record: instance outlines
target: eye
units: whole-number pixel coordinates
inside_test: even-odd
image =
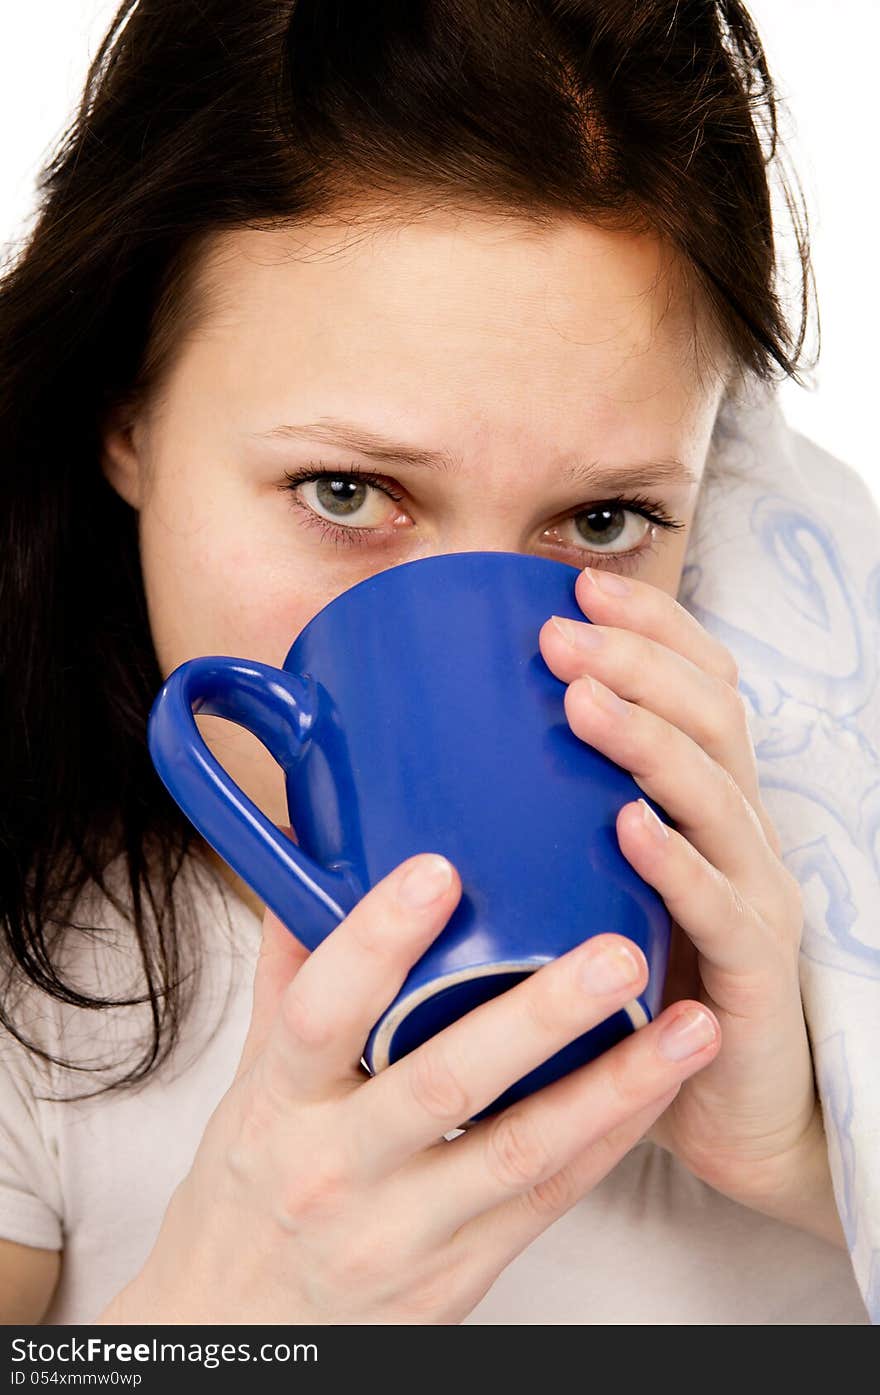
[[[349,521],[361,528],[376,528],[388,521],[390,492],[387,488],[369,480],[344,473],[332,474],[328,473],[307,478],[299,483],[299,490],[304,502],[318,513],[328,517],[332,521],[344,524]]]
[[[315,464],[284,473],[284,483],[278,487],[288,492],[305,525],[319,529],[323,537],[337,545],[378,545],[388,541],[387,524],[404,523],[408,515],[390,507],[389,501],[399,504],[404,496],[386,477],[373,474],[355,463],[340,469]],[[568,553],[574,564],[585,565],[585,557],[600,563],[604,557],[614,558],[618,566],[638,564],[654,547],[657,529],[673,530],[685,527],[685,523],[671,517],[660,502],[639,495],[590,503],[544,531],[543,539]]]
[[[611,554],[626,553],[639,546],[650,531],[652,521],[650,516],[628,507],[622,499],[592,505],[580,511],[562,523],[555,525],[544,534],[555,534],[561,543],[567,546],[586,547],[591,550]]]

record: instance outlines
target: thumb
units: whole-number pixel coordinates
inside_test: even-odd
[[[251,1018],[235,1080],[247,1071],[262,1048],[276,1014],[281,995],[311,953],[267,905],[263,919],[261,941],[254,974]],[[286,826],[278,826],[289,837],[293,831]]]

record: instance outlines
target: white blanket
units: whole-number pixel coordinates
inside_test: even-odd
[[[681,603],[730,649],[740,664],[764,800],[781,838],[784,860],[804,889],[805,922],[800,963],[803,1001],[824,1115],[834,1189],[854,1269],[872,1323],[880,1323],[880,687],[880,511],[859,474],[788,426],[775,391],[752,380],[743,403],[724,402],[718,416],[679,593]]]

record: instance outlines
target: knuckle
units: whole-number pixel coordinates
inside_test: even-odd
[[[740,676],[740,670],[738,662],[729,649],[722,645],[719,649],[719,673],[723,680],[733,688],[737,690]]]
[[[419,1108],[431,1117],[445,1122],[450,1120],[454,1122],[468,1118],[470,1113],[470,1103],[467,1093],[446,1060],[440,1037],[436,1037],[416,1050],[412,1056],[408,1074],[409,1088]]]
[[[735,922],[748,921],[754,922],[756,917],[754,908],[749,902],[739,887],[728,878],[727,885],[730,892],[731,912],[732,918]]]
[[[721,750],[729,743],[731,732],[739,736],[748,730],[747,708],[745,699],[738,689],[721,682],[715,689],[716,700],[707,701],[703,707],[697,737],[698,743],[711,752]]]
[[[727,699],[727,715],[728,727],[735,731],[737,736],[749,738],[749,703],[746,695],[737,688],[728,688],[725,692]]]
[[[338,1215],[345,1209],[351,1193],[352,1179],[347,1161],[339,1154],[325,1149],[316,1157],[307,1159],[307,1166],[297,1170],[296,1175],[286,1180],[282,1188],[279,1204],[280,1218],[288,1227],[316,1218],[323,1220]]]
[[[366,900],[357,907],[357,913],[350,915],[348,922],[349,933],[354,944],[358,950],[383,964],[390,964],[398,958],[400,950],[400,942],[396,937],[388,933],[388,922],[392,920],[392,912],[387,904],[371,904]]]
[[[596,1137],[591,1143],[589,1149],[589,1160],[592,1173],[597,1177],[603,1176],[606,1171],[619,1160],[622,1155],[636,1138],[638,1126],[634,1126],[632,1118],[628,1118]],[[644,1131],[639,1126],[638,1137]]]
[[[514,1109],[501,1115],[490,1130],[487,1139],[488,1165],[493,1177],[509,1190],[520,1191],[524,1186],[533,1187],[543,1181],[551,1165],[546,1147],[541,1141],[533,1124],[524,1110]]]
[[[333,1034],[332,1025],[324,1014],[317,1012],[314,1005],[310,1003],[299,985],[295,981],[281,997],[280,1013],[286,1033],[294,1038],[303,1046],[314,1049],[322,1049],[329,1045]]]
[[[737,686],[729,686],[724,689],[724,695],[726,706],[726,717],[728,726],[741,733],[748,730],[749,722],[749,708],[747,700],[742,691]]]
[[[573,1176],[569,1168],[562,1168],[532,1187],[523,1197],[523,1202],[531,1212],[541,1217],[550,1217],[562,1214],[572,1206],[577,1198]]]
[[[736,711],[741,715],[741,719],[747,726],[753,707],[753,703],[746,690],[740,687],[738,671],[736,680],[730,687],[730,694],[736,705]]]
[[[271,1150],[279,1119],[273,1100],[250,1079],[243,1087],[234,1087],[235,1093],[231,1092],[226,1099],[235,1100],[235,1112],[232,1127],[220,1150],[228,1176],[241,1185],[253,1185],[261,1175],[263,1160]]]
[[[678,744],[681,738],[681,732],[670,723],[657,720],[656,725],[652,723],[650,751],[650,766],[645,761],[645,769],[638,772],[640,776],[647,774],[649,770],[661,769],[664,764],[675,764],[678,757]]]
[[[560,1026],[571,1014],[570,1004],[567,1012],[564,998],[570,998],[569,985],[562,982],[558,973],[538,971],[533,972],[522,993],[525,1010],[531,1026],[537,1029],[542,1038],[559,1034]],[[580,994],[580,1009],[584,995]]]
[[[730,1017],[751,1020],[766,1014],[768,1003],[773,1003],[777,995],[777,985],[779,978],[774,967],[769,971],[765,969],[755,972],[729,976],[725,983],[725,1011]]]
[[[247,1145],[241,1138],[236,1138],[227,1145],[223,1156],[226,1172],[233,1182],[240,1185],[252,1185],[256,1179],[256,1171],[254,1150]]]
[[[345,1243],[327,1263],[328,1275],[333,1286],[340,1291],[356,1289],[369,1293],[372,1301],[382,1300],[380,1289],[388,1274],[387,1246],[368,1235],[348,1236]]]
[[[645,1104],[643,1079],[645,1074],[641,1071],[632,1051],[623,1051],[613,1048],[603,1058],[606,1075],[606,1083],[611,1099],[611,1109],[614,1114],[626,1118]],[[640,1045],[637,1033],[635,1038],[629,1039]]]
[[[743,922],[754,920],[754,912],[752,908],[746,901],[741,891],[730,879],[719,873],[727,901],[727,922],[734,927]]]

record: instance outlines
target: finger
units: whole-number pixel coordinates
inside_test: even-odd
[[[584,568],[575,581],[575,595],[580,607],[590,620],[600,625],[635,631],[675,652],[735,692],[740,703],[738,662],[729,649],[706,629],[676,598],[652,584],[599,569]],[[777,857],[781,855],[781,841],[761,798],[756,769],[749,775],[749,763],[753,758],[753,743],[748,739],[752,755],[741,756],[730,771],[755,810],[769,846]],[[733,718],[741,723],[746,720],[744,703],[742,715],[733,709]]]
[[[281,1098],[318,1099],[337,1092],[340,1083],[363,1077],[358,1066],[369,1031],[397,994],[410,969],[445,925],[461,895],[461,881],[455,868],[444,858],[428,853],[407,859],[373,887],[310,955],[282,996],[262,1055],[266,1082]],[[419,891],[434,898],[419,904],[412,897]],[[430,873],[442,872],[442,886]]]
[[[260,947],[254,973],[250,1024],[234,1079],[236,1080],[248,1070],[262,1047],[278,1005],[281,994],[308,956],[308,950],[269,908],[265,906]],[[293,841],[293,829],[289,826],[279,825],[279,830]]]
[[[493,1270],[509,1263],[556,1220],[596,1187],[646,1134],[668,1108],[680,1089],[679,1084],[611,1130],[588,1143],[560,1170],[543,1181],[507,1200],[462,1226],[451,1241],[452,1253],[470,1253],[480,1268],[491,1255]]]
[[[404,1173],[402,1202],[415,1204],[419,1192],[432,1197],[431,1224],[436,1224],[438,1237],[512,1198],[520,1205],[524,1195],[561,1176],[571,1182],[564,1172],[582,1152],[647,1109],[712,1060],[720,1047],[720,1030],[714,1015],[698,1002],[679,1003],[599,1057],[489,1119],[481,1120],[444,1150],[426,1152]]]
[[[757,763],[749,726],[745,701],[739,690],[668,646],[633,631],[553,616],[542,628],[538,638],[545,661],[557,677],[568,684],[589,673],[625,700],[650,711],[680,729],[733,777],[763,822],[767,817],[759,791]]]
[[[263,1049],[282,995],[309,955],[309,951],[267,906],[263,918],[261,943],[254,975],[251,1021],[236,1074],[236,1080],[250,1069],[255,1059]]]
[[[788,986],[797,960],[801,926],[799,885],[781,863],[776,865],[774,877],[761,890],[762,909],[744,898],[728,878],[676,830],[666,828],[642,799],[625,805],[618,813],[616,827],[621,851],[638,874],[660,894],[672,918],[706,961],[701,967],[701,977],[714,1002],[718,1002],[713,987],[717,971],[736,976],[744,992],[755,1001],[766,998],[774,983]]]
[[[736,689],[739,676],[736,660],[729,650],[700,624],[675,597],[648,582],[598,569],[584,568],[575,581],[575,596],[582,612],[600,624],[635,630],[676,651],[707,672]],[[611,593],[605,586],[626,589]]]
[[[563,703],[572,732],[633,775],[636,784],[665,811],[696,849],[742,890],[743,895],[759,894],[767,878],[775,876],[780,865],[764,834],[759,816],[733,778],[680,729],[649,711],[618,697],[597,680],[587,676],[574,681],[565,691]]]
[[[394,1170],[408,1158],[486,1107],[513,1083],[630,1001],[647,983],[648,967],[640,948],[618,935],[603,934],[546,964],[509,989],[476,1008],[392,1064],[352,1094],[348,1102],[350,1134],[376,1176]]]
[[[673,918],[702,957],[699,962],[700,996],[706,995],[718,1017],[728,1050],[717,1057],[702,1085],[719,1100],[736,1101],[742,1094],[743,1063],[751,1057],[762,1062],[749,1089],[748,1114],[765,1117],[780,1117],[779,1101],[797,1101],[813,1091],[809,1079],[809,1049],[799,983],[799,954],[803,920],[800,886],[781,864],[772,894],[779,900],[776,912],[763,918],[751,903],[744,903],[733,886],[674,833],[652,845],[636,805],[627,805],[618,816],[618,837],[622,851],[639,875],[662,895]]]

